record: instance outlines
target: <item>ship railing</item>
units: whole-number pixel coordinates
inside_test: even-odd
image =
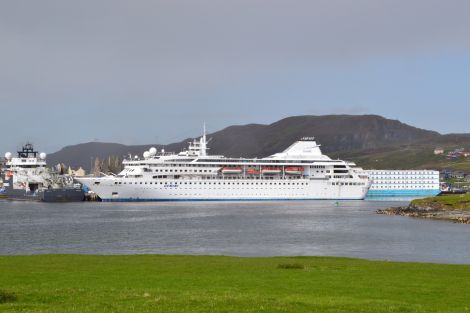
[[[142,161],[145,160],[151,160],[157,158],[155,157],[166,156],[171,156],[176,155],[175,153],[171,152],[167,152],[161,153],[162,152],[158,153],[154,156],[150,157],[147,159],[146,159],[142,157],[135,158],[131,158],[125,157],[123,160],[123,162]]]

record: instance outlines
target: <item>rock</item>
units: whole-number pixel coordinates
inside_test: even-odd
[[[390,215],[394,215],[411,217],[432,219],[436,220],[440,220],[451,221],[455,223],[466,224],[470,224],[470,212],[468,211],[439,209],[427,206],[425,207],[419,207],[411,205],[407,207],[393,207],[385,209],[380,209],[376,211],[377,214]]]

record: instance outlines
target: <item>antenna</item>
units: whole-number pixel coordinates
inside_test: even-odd
[[[207,145],[206,134],[206,124],[204,121],[203,126],[203,136],[200,141],[200,155],[202,156],[206,156]]]

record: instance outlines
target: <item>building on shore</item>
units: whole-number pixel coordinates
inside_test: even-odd
[[[434,153],[434,155],[440,155],[444,154],[444,150],[445,149],[439,147],[435,148]]]
[[[368,196],[377,196],[381,197],[394,196],[432,196],[440,193],[440,180],[438,171],[426,170],[367,170],[368,173],[372,180],[372,184],[368,194]]]

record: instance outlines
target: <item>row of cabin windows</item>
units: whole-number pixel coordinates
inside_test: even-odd
[[[360,186],[365,186],[365,183],[359,182],[333,182],[332,185],[337,186],[348,186],[346,185],[353,186],[351,185],[357,186],[355,185]]]
[[[438,173],[432,172],[423,172],[413,171],[409,172],[407,171],[405,172],[370,172],[371,175],[436,175],[437,177]]]
[[[175,172],[186,173],[190,172],[197,173],[207,173],[216,172],[216,169],[212,170],[196,170],[198,169],[192,170],[193,171],[186,169],[185,170],[179,169],[181,170],[174,169],[176,170],[171,169],[167,170],[169,169],[162,170],[164,169],[155,169],[155,172]],[[329,170],[325,171],[321,170],[321,171],[318,170],[315,172],[320,173],[327,173],[331,172]],[[345,171],[346,174],[349,171]]]
[[[254,182],[202,182],[148,182],[128,182],[130,183],[122,182],[116,182],[113,184],[118,185],[126,184],[133,185],[131,184],[140,185],[149,185],[147,184],[154,185],[152,184],[159,185],[157,184],[164,185],[193,185],[191,184],[198,185],[253,185],[307,185],[307,183],[288,183],[282,182],[284,183],[268,182],[270,183],[258,182],[254,183]]]
[[[185,169],[184,170],[182,169],[179,170],[175,169],[176,170],[170,169],[164,169],[166,170],[160,169],[155,169],[154,172],[182,172],[180,173],[187,172],[191,172],[191,171],[191,170]],[[219,169],[217,168],[213,168],[213,170],[206,170],[196,169],[192,170],[192,171],[193,172],[205,173],[210,172],[215,172]],[[132,172],[136,169],[126,169],[127,172]],[[150,169],[144,168],[143,170],[146,172],[151,171]],[[322,171],[321,171],[322,173],[324,172]],[[325,171],[328,172],[330,171]],[[318,170],[317,172],[319,172]]]
[[[391,182],[391,181],[384,182],[380,181],[375,181],[374,179],[374,184],[379,185],[399,184],[415,185],[418,184],[435,184],[436,182],[432,180],[426,181],[417,181],[413,182],[407,181],[395,181]]]
[[[200,159],[195,162],[189,160],[178,160],[181,162],[175,163],[145,163],[137,161],[131,161],[126,163],[132,166],[152,166],[150,167],[163,166],[181,167],[190,166],[225,166],[228,164],[241,164],[245,165],[248,163],[258,163],[256,164],[246,165],[249,166],[268,166],[272,165],[279,166],[290,166],[298,164],[302,164],[309,165],[316,161],[310,160],[293,161],[285,160],[251,160],[229,159],[216,159],[218,160],[210,159]],[[326,161],[326,160],[321,163],[333,163],[338,161]],[[209,162],[212,164],[200,164],[204,162]],[[334,165],[340,167],[347,167],[344,165]],[[173,160],[167,160],[166,162],[173,162]],[[325,167],[325,165],[314,165],[319,166]]]
[[[438,176],[432,177],[419,176],[413,177],[394,176],[386,177],[376,177],[372,176],[371,178],[375,180],[406,180],[411,181],[416,180],[431,179],[435,178],[434,179],[438,180],[439,178]]]
[[[430,186],[422,185],[415,185],[411,186],[407,185],[395,185],[393,186],[374,186],[375,189],[405,189],[403,188],[410,189],[420,189],[431,188]]]
[[[191,171],[187,169],[183,170],[177,170],[169,169],[171,170],[165,169],[166,170],[160,169],[156,169],[155,172],[186,172]],[[192,171],[193,172],[198,173],[196,172],[202,173],[213,172],[215,171],[207,170],[199,170],[199,172],[197,169],[193,170]]]
[[[257,165],[244,165],[216,164],[164,164],[161,163],[157,164],[133,164],[129,166],[138,166],[159,167],[212,167],[239,166],[243,166],[247,168],[257,168],[261,166],[270,166],[269,164]],[[283,165],[275,164],[271,166],[275,166],[278,167],[284,166],[288,167],[293,165]],[[311,168],[325,168],[325,166],[311,166]]]
[[[134,164],[131,166],[138,166],[159,167],[179,167],[177,168],[186,167],[215,167],[217,168],[223,166],[232,166],[236,167],[241,166],[248,168],[258,168],[261,166],[270,166],[269,164],[261,165],[236,165],[214,164],[163,164],[159,163],[161,164]],[[309,168],[316,169],[326,169],[326,165],[313,165]],[[279,165],[275,164],[271,166],[281,167],[283,166],[287,167],[292,166],[294,165]],[[333,167],[338,168],[346,168],[346,166],[344,165],[336,165]]]
[[[303,177],[296,175],[286,175],[285,177],[273,176],[257,176],[259,175],[248,176],[228,175],[223,177],[213,176],[200,176],[198,175],[197,179],[212,180],[238,180],[242,179],[247,180],[287,180],[300,179]],[[152,177],[155,179],[168,179],[166,178],[175,179],[180,179],[182,175],[157,175]],[[120,177],[124,177],[121,175],[117,176]],[[143,176],[138,176],[141,177]]]

